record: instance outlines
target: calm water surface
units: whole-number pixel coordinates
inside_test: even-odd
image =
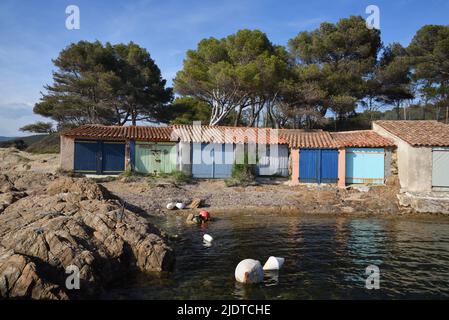
[[[171,234],[178,234],[181,239],[175,246],[177,260],[174,272],[164,276],[130,275],[104,298],[139,299],[328,299],[351,298],[361,299],[396,298],[449,298],[449,220],[444,218],[421,219],[401,218],[396,219],[299,216],[278,216],[247,213],[241,216],[235,214],[219,216],[217,220],[204,226],[186,226],[183,217],[174,217],[153,222]],[[285,257],[284,267],[277,273],[266,273],[264,282],[256,285],[242,285],[235,282],[234,275],[235,266],[243,259],[248,258],[257,259],[263,264],[270,255]],[[380,290],[366,290],[365,285],[365,270],[368,265],[377,265],[381,270]],[[210,233],[215,239],[211,246],[204,245],[202,238],[204,233]]]

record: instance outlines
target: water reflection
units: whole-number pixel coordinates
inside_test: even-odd
[[[179,234],[180,238],[175,247],[177,261],[175,271],[166,278],[136,276],[127,280],[115,290],[110,291],[108,297],[155,299],[273,299],[400,298],[430,298],[449,297],[449,220],[428,221],[424,220],[334,217],[262,215],[249,212],[244,215],[223,214],[214,222],[202,225],[186,225],[181,217],[176,216],[156,221],[159,226],[172,234]],[[235,267],[243,259],[250,258],[259,260],[263,265],[270,255],[285,257],[285,263],[280,272],[265,273],[264,283],[254,285],[237,284],[234,278]],[[381,272],[381,290],[365,290],[365,269],[370,264],[378,265]],[[206,232],[215,238],[212,245],[203,242],[203,236]]]

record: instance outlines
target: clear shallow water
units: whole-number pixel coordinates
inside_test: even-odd
[[[249,213],[242,216],[232,215],[218,217],[216,221],[203,226],[191,226],[184,224],[184,217],[174,217],[154,222],[171,234],[178,234],[181,239],[176,245],[176,266],[174,272],[164,276],[138,275],[129,275],[113,290],[109,291],[105,298],[122,299],[340,299],[344,298],[367,299],[392,298],[449,298],[449,219],[410,219],[360,218],[262,215]],[[243,259],[248,258],[257,259],[263,264],[270,255],[285,257],[284,267],[277,273],[266,273],[264,282],[256,285],[242,285],[235,282],[234,275],[235,266]],[[380,290],[369,290],[365,288],[365,267],[375,264],[380,268]],[[202,239],[204,233],[210,233],[215,239],[211,246],[205,246]]]

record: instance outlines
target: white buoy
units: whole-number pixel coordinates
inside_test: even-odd
[[[176,207],[179,209],[184,209],[185,208],[185,204],[180,202],[178,203],[176,203]]]
[[[236,281],[243,283],[258,283],[263,281],[264,276],[262,267],[259,261],[251,259],[245,259],[240,262],[237,266],[235,270],[235,277]]]
[[[173,210],[175,207],[175,203],[171,202],[167,204],[166,208],[169,210]]]
[[[210,242],[209,243],[213,241],[213,237],[208,234],[204,234],[203,238],[206,242]]]
[[[266,262],[263,267],[263,270],[279,270],[283,265],[285,261],[285,259],[281,257],[278,257],[270,256]]]

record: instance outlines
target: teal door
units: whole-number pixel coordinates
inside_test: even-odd
[[[351,184],[384,184],[385,156],[385,152],[383,148],[346,148],[346,183]]]
[[[170,173],[176,170],[176,163],[177,153],[176,144],[172,143],[153,143],[137,142],[135,146],[135,168],[136,172],[143,173],[157,174],[162,173]]]

